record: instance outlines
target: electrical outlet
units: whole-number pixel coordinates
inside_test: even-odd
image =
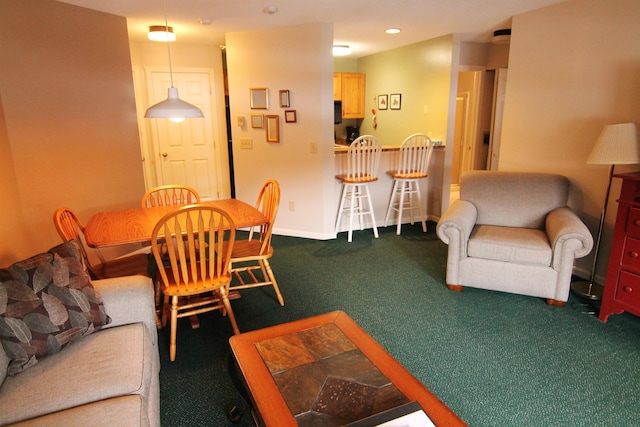
[[[310,153],[312,154],[316,154],[318,150],[317,143],[315,142],[311,142],[310,145]]]
[[[295,205],[294,201],[289,201],[288,203],[289,207],[289,211],[295,211]]]
[[[250,138],[241,138],[240,141],[240,148],[243,149],[252,149],[252,139]]]

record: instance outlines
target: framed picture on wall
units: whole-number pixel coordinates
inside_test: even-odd
[[[388,108],[388,95],[384,94],[386,95],[378,95],[378,110],[387,110]]]
[[[251,114],[251,127],[254,128],[262,128],[264,127],[263,120],[263,114]]]
[[[401,94],[392,94],[390,95],[389,104],[389,108],[392,110],[400,110],[401,108]]]
[[[285,110],[285,122],[288,123],[296,123],[297,121],[297,117],[296,110]]]

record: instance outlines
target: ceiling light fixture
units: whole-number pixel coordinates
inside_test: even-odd
[[[385,33],[390,34],[396,34],[400,33],[401,30],[398,28],[390,28],[385,30]]]
[[[152,26],[149,26],[148,39],[152,41],[163,42],[168,42],[166,41],[172,42],[176,40],[176,36],[173,31],[173,27],[169,27],[162,25],[156,25]]]
[[[494,31],[492,39],[492,43],[497,44],[506,44],[510,43],[511,33],[511,29],[500,29],[502,30],[498,30]]]
[[[201,110],[195,106],[180,99],[178,95],[178,90],[174,87],[172,69],[170,46],[169,40],[167,44],[169,62],[169,66],[171,85],[168,89],[168,97],[167,99],[148,108],[145,114],[144,118],[168,118],[175,122],[180,122],[187,118],[203,118],[204,116]],[[166,8],[166,1],[164,1],[165,29],[169,30]]]
[[[332,50],[334,56],[346,56],[351,54],[351,48],[347,45],[334,45]]]
[[[271,15],[277,13],[279,9],[277,6],[268,6],[263,8],[263,12]]]

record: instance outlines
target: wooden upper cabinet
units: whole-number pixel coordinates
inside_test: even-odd
[[[334,99],[342,101],[342,117],[347,119],[350,118],[364,118],[365,90],[365,74],[359,73],[334,73]],[[338,82],[339,82],[340,91],[337,90]],[[336,98],[339,91],[340,98]]]
[[[334,101],[338,101],[342,100],[342,89],[341,78],[342,74],[340,73],[334,73],[334,80],[333,78],[334,86]]]

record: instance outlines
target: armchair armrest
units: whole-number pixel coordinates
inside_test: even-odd
[[[466,257],[466,252],[467,242],[476,222],[477,216],[477,208],[470,202],[463,200],[456,200],[448,209],[440,219],[437,225],[436,232],[438,236],[445,244],[460,247],[459,257]]]
[[[547,216],[545,223],[547,235],[553,249],[554,257],[554,266],[560,261],[556,257],[562,257],[561,253],[568,249],[567,246],[573,248],[573,258],[579,258],[589,254],[593,246],[593,238],[589,230],[576,214],[569,207],[563,207],[552,210]]]
[[[154,287],[151,279],[145,276],[137,275],[97,280],[93,280],[92,283],[103,299],[105,310],[112,320],[105,328],[115,327],[122,325],[142,322],[148,329],[154,345],[157,345],[157,332],[155,318]]]

